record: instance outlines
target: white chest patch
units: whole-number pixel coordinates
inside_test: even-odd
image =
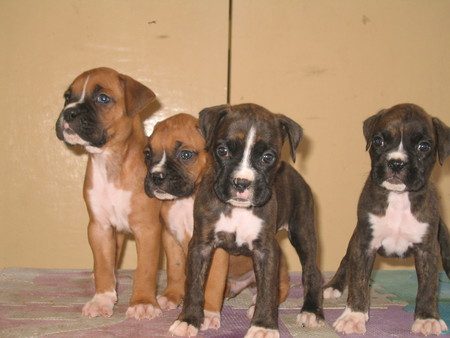
[[[92,189],[88,191],[88,198],[92,211],[97,222],[104,227],[113,226],[119,231],[130,231],[129,220],[129,216],[131,209],[131,198],[132,192],[117,188],[113,182],[108,181],[106,169],[106,157],[108,154],[103,153],[102,155],[92,158],[93,172],[93,185]]]
[[[388,199],[388,207],[384,216],[378,216],[369,213],[369,218],[373,231],[373,236],[371,248],[377,250],[382,246],[388,255],[395,254],[402,256],[407,250],[411,246],[416,243],[420,243],[428,228],[428,224],[419,222],[412,214],[408,193],[402,193],[390,192]]]
[[[176,200],[169,210],[168,215],[168,224],[171,232],[175,237],[181,245],[187,238],[191,239],[193,232],[193,207],[194,201],[193,197],[188,197],[182,199]]]
[[[236,237],[236,245],[241,246],[246,243],[247,243],[251,251],[252,247],[252,242],[257,238],[259,234],[263,224],[263,220],[259,218],[253,214],[252,210],[244,208],[233,208],[232,212],[230,216],[226,216],[222,213],[215,227],[215,233],[222,232],[235,233]]]

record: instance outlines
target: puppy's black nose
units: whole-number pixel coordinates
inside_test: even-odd
[[[64,111],[64,119],[68,122],[70,122],[74,120],[79,114],[79,110],[75,108],[69,108]]]
[[[251,181],[247,180],[248,179],[239,178],[235,178],[233,181],[233,185],[236,190],[240,192],[242,192],[246,189],[251,185]]]
[[[397,159],[393,159],[393,160],[388,161],[388,166],[391,170],[395,172],[399,172],[405,167],[406,163],[406,162]]]
[[[152,173],[152,179],[154,183],[156,186],[160,186],[163,182],[165,179],[166,175],[162,172],[154,172],[156,173]]]

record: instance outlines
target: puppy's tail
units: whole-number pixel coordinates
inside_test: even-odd
[[[442,219],[441,219],[439,224],[438,237],[439,242],[441,250],[442,261],[443,267],[449,279],[450,279],[450,236],[447,228],[445,223],[444,223]]]

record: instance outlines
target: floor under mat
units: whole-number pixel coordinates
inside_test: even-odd
[[[167,329],[176,318],[180,309],[164,312],[163,316],[150,321],[144,320],[125,319],[125,314],[131,293],[133,271],[121,270],[118,274],[118,289],[119,301],[115,308],[113,317],[107,318],[86,318],[81,316],[81,308],[93,293],[92,272],[76,270],[56,270],[9,268],[0,271],[0,337],[37,337],[41,336],[60,337],[169,337]],[[419,337],[409,332],[413,322],[413,315],[417,284],[415,271],[373,271],[372,279],[370,319],[366,326],[367,330],[365,337]],[[332,324],[345,308],[346,293],[338,300],[325,300],[324,305],[327,326],[319,329],[308,329],[299,327],[295,322],[302,300],[301,273],[290,273],[291,289],[288,299],[280,306],[279,323],[281,337],[340,337],[332,328]],[[245,316],[256,289],[246,289],[238,296],[225,302],[220,329],[200,332],[201,337],[243,337],[251,321]],[[450,327],[450,282],[442,271],[440,277],[439,311],[442,317]],[[165,286],[165,272],[159,274],[159,285]],[[334,273],[328,272],[324,274],[325,280],[329,280]]]

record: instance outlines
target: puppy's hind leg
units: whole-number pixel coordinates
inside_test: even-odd
[[[349,253],[349,247],[346,253],[342,259],[338,268],[338,269],[332,279],[328,282],[327,282],[323,288],[323,295],[325,299],[330,299],[337,298],[341,297],[348,283]]]

